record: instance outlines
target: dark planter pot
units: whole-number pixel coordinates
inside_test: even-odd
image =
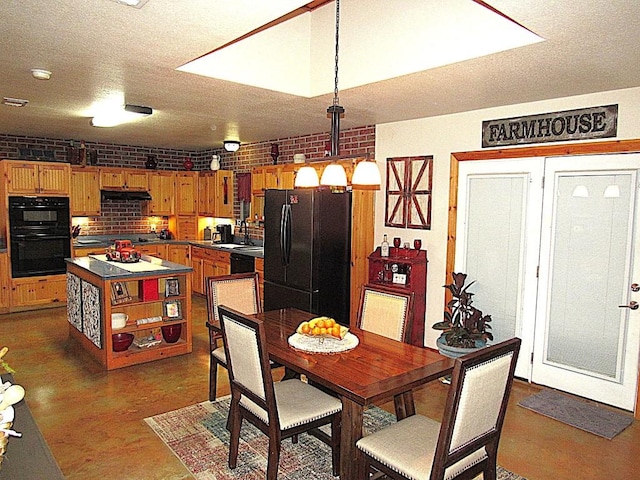
[[[442,334],[437,340],[437,345],[438,349],[441,354],[450,358],[457,358],[477,350],[486,346],[486,341],[482,340],[476,340],[476,348],[466,348],[450,346],[445,343],[445,339]]]

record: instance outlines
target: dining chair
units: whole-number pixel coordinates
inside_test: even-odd
[[[217,390],[217,365],[227,368],[227,362],[224,347],[218,345],[218,341],[222,339],[222,334],[219,326],[218,305],[225,305],[246,314],[250,314],[262,312],[262,307],[257,273],[253,272],[210,277],[206,278],[206,293],[208,318],[206,324],[209,330],[210,352],[209,401],[215,401]]]
[[[296,378],[274,382],[272,376],[266,344],[266,336],[264,323],[224,306],[218,306],[231,386],[231,400],[229,416],[230,430],[229,467],[233,470],[237,465],[240,431],[244,418],[259,429],[269,438],[267,470],[267,480],[275,480],[277,476],[282,439],[296,436],[304,432],[326,425],[331,424],[331,435],[328,442],[332,450],[332,474],[337,477],[340,464],[340,441],[342,404],[340,400]]]
[[[379,285],[365,284],[361,289],[360,300],[357,317],[357,327],[401,342],[409,343],[410,339],[413,314],[414,293]]]
[[[362,453],[362,479],[368,479],[371,467],[393,479],[432,480],[455,479],[472,479],[482,472],[484,480],[495,480],[497,451],[521,341],[518,337],[514,338],[457,358],[441,424],[422,415],[412,415],[359,440],[356,445]]]

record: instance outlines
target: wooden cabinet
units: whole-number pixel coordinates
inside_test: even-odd
[[[101,211],[100,183],[99,182],[100,175],[98,168],[86,167],[73,167],[71,170],[70,207],[72,216],[99,216]]]
[[[51,195],[68,195],[70,188],[70,168],[69,164],[56,163],[50,162],[28,162],[5,160],[1,162],[3,170],[3,175],[7,194],[26,195],[32,194]]]
[[[264,305],[264,258],[255,258],[255,270],[258,274],[259,280],[259,288],[261,301]]]
[[[151,200],[143,204],[143,210],[146,215],[168,216],[174,214],[174,198],[176,193],[175,172],[169,171],[156,171],[149,175],[148,183],[149,185],[149,192],[152,198]]]
[[[198,172],[179,172],[175,174],[175,215],[196,215],[198,211]]]
[[[233,172],[228,170],[216,170],[218,171],[206,172],[200,174],[198,191],[199,189],[198,213],[203,216],[211,216],[225,218],[233,218],[234,188]]]
[[[3,272],[0,275],[0,313],[6,313],[9,311],[10,303],[10,268],[9,257],[7,253],[0,253],[0,272]]]
[[[91,255],[101,255],[105,254],[105,247],[99,246],[101,247],[72,247],[72,257],[85,257]]]
[[[193,291],[202,294],[206,293],[205,278],[212,276],[226,275],[230,274],[230,253],[208,248],[191,246],[191,261],[193,269]]]
[[[128,169],[104,167],[100,169],[100,185],[101,189],[129,190],[140,191],[148,191],[149,186],[148,181],[148,171],[140,169]]]
[[[11,307],[12,311],[23,309],[25,307],[55,306],[55,304],[64,305],[66,301],[66,279],[65,275],[52,275],[48,276],[19,278],[11,280]]]
[[[153,244],[151,245],[143,243],[135,243],[135,248],[143,254],[159,258],[166,258],[166,244]]]
[[[413,317],[411,331],[411,343],[420,347],[424,346],[426,298],[427,263],[427,250],[406,249],[391,247],[389,257],[380,257],[380,246],[369,257],[369,283],[389,286],[404,291],[414,292]]]
[[[191,273],[169,273],[153,275],[145,274],[132,274],[124,279],[104,279],[74,264],[68,265],[70,300],[69,335],[77,341],[108,370],[115,369],[192,352],[191,299]],[[132,333],[135,338],[134,343],[126,350],[117,352],[113,350],[113,337],[114,333]],[[161,330],[163,326],[180,325],[180,335],[176,342],[170,343],[165,340]],[[124,313],[129,317],[124,328],[114,330],[111,324],[111,313]],[[100,307],[83,308],[83,304],[93,297],[99,299]],[[112,291],[126,291],[129,295],[119,298],[125,301],[112,301]],[[167,281],[177,286],[177,295],[167,296]],[[156,343],[146,347],[143,342],[153,336]],[[84,325],[92,325],[92,328],[84,328]]]
[[[174,239],[179,240],[197,240],[197,218],[194,214],[188,216],[174,216],[169,218],[169,229],[174,236]]]
[[[167,244],[167,255],[166,259],[170,261],[178,264],[190,266],[191,265],[190,256],[190,245],[186,244]]]

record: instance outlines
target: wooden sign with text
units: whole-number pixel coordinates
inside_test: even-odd
[[[574,140],[580,140],[615,137],[617,133],[617,124],[618,104],[564,111],[520,117],[483,121],[482,126],[482,148],[512,145]]]

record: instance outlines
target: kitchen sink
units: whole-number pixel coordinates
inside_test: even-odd
[[[265,247],[257,246],[247,246],[241,245],[239,249],[240,252],[250,252],[263,251],[263,248]]]

